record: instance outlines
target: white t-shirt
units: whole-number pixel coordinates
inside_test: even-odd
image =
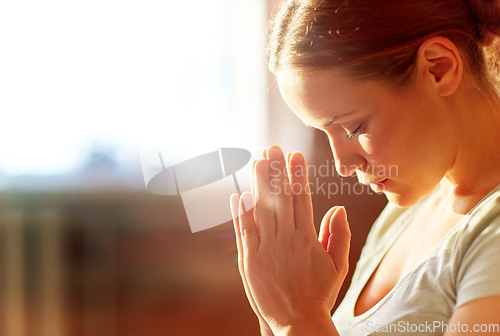
[[[351,285],[344,299],[332,318],[341,336],[384,335],[418,334],[423,335],[442,335],[447,329],[451,331],[457,328],[473,330],[474,326],[448,325],[448,321],[459,306],[471,300],[489,296],[500,295],[500,186],[498,186],[448,232],[410,271],[388,294],[369,310],[358,316],[354,316],[354,306],[361,291],[390,247],[402,233],[413,216],[424,209],[427,202],[432,202],[439,188],[426,198],[411,208],[399,208],[389,203],[374,224],[369,234],[354,273]]]

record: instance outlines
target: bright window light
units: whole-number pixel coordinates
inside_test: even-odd
[[[115,160],[122,166],[139,166],[139,146],[156,146],[169,153],[172,161],[218,147],[262,148],[266,141],[266,116],[265,23],[266,17],[264,0],[121,1],[103,0],[69,1],[3,1],[0,7],[0,109],[2,116],[0,127],[0,174],[7,176],[34,175],[63,175],[84,167],[95,148],[106,148],[114,153]]]

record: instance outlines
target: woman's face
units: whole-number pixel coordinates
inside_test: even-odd
[[[454,116],[441,97],[435,95],[433,90],[417,77],[415,84],[403,94],[396,94],[389,90],[387,86],[375,81],[353,82],[346,80],[338,70],[304,71],[284,70],[278,74],[278,85],[285,100],[292,110],[308,125],[322,130],[328,135],[337,170],[340,175],[347,176],[356,173],[360,183],[368,184],[377,192],[383,191],[391,202],[404,208],[413,205],[433,191],[451,167],[457,151],[457,128]]]

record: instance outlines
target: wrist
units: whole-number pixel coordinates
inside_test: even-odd
[[[339,334],[329,314],[323,314],[316,316],[307,317],[290,325],[286,326],[278,326],[275,328],[273,328],[274,335],[278,336],[338,336]]]

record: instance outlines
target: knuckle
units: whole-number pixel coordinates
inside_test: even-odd
[[[288,207],[293,206],[293,199],[291,195],[279,195],[277,200],[278,204],[282,207]]]
[[[283,233],[282,236],[282,243],[280,247],[278,247],[278,251],[287,255],[294,255],[295,251],[300,251],[301,246],[298,245],[296,239],[293,234],[289,233]]]
[[[262,205],[262,203],[259,207],[258,205],[256,211],[257,211],[257,215],[265,220],[273,218],[274,220],[274,209],[271,207],[267,205]]]
[[[335,262],[335,267],[336,271],[339,275],[339,276],[343,277],[347,276],[349,269],[349,265],[348,260],[344,261],[340,261],[338,260],[336,261]]]
[[[300,205],[307,205],[311,203],[311,198],[309,194],[304,193],[294,194],[295,198],[295,202]]]
[[[295,238],[293,234],[289,232],[284,232],[283,235],[284,246],[289,249],[296,249]]]
[[[258,234],[257,227],[255,226],[250,226],[243,228],[243,237],[246,239],[250,238]]]
[[[347,262],[343,264],[341,268],[341,274],[343,277],[347,276],[347,275],[349,271],[349,263]]]
[[[305,235],[301,235],[300,242],[301,246],[305,247],[309,247],[310,246],[314,243],[314,244],[318,243],[318,242],[315,236],[313,237],[314,236],[307,234],[303,234]]]
[[[347,229],[344,233],[342,238],[348,243],[350,243],[352,238],[352,235],[350,229]]]
[[[290,186],[288,183],[284,183],[283,186],[283,188],[278,189],[274,189],[272,192],[274,196],[280,199],[287,199],[291,197],[293,191],[292,191]]]

